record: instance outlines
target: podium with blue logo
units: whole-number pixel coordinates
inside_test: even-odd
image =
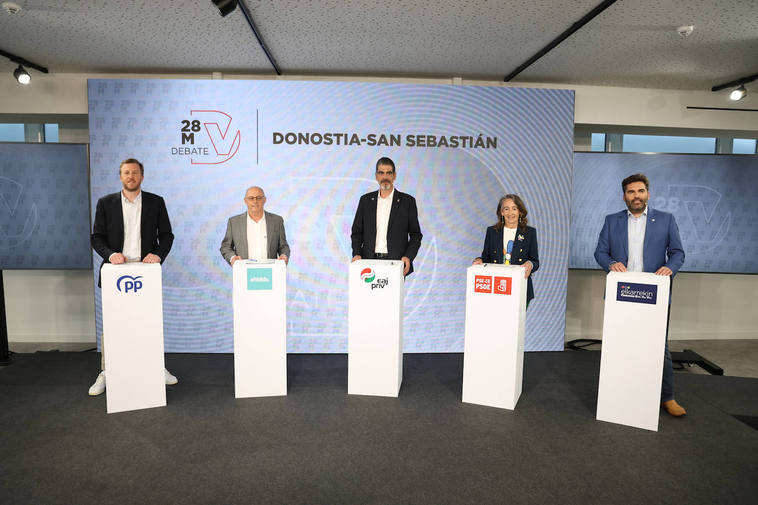
[[[522,390],[526,300],[527,281],[524,276],[524,268],[520,266],[492,264],[471,265],[467,270],[464,356],[462,402],[514,410]]]
[[[403,311],[404,287],[403,262],[398,260],[358,260],[350,263],[349,270],[348,345],[348,394],[397,397],[402,383],[403,347]]]
[[[286,266],[284,260],[239,260],[233,263],[234,360],[235,398],[277,396],[287,395],[286,316]]]
[[[118,265],[107,263],[101,269],[102,314],[104,341],[104,354],[107,386],[106,391],[107,412],[111,413],[164,406],[166,402],[162,300],[162,273],[160,264],[129,263]]]
[[[640,272],[609,272],[606,280],[601,359],[596,419],[654,431],[658,430],[663,363],[670,289],[670,277]]]

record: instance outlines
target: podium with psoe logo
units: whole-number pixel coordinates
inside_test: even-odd
[[[104,356],[105,360],[107,413],[111,413],[162,406],[166,406],[166,393],[164,369],[164,342],[162,308],[162,273],[160,264],[129,263],[117,265],[107,263],[102,266],[101,275],[102,309]]]
[[[602,346],[596,419],[656,431],[658,427],[663,364],[670,290],[671,277],[639,272],[609,272],[606,280]]]
[[[383,396],[397,397],[402,383],[403,348],[403,309],[404,289],[403,262],[399,260],[358,260],[351,263],[349,267],[348,351],[348,394]]]
[[[237,260],[233,266],[234,365],[235,385],[235,398],[274,396],[287,395],[286,316],[286,268],[284,260],[270,260]]]
[[[522,389],[527,281],[524,277],[524,268],[520,266],[487,264],[469,266],[467,270],[463,385],[462,402],[514,410]]]

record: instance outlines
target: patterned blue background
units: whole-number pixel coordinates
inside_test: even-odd
[[[621,181],[627,176],[641,171],[650,179],[650,207],[673,213],[678,225],[685,252],[685,261],[681,271],[710,272],[758,273],[758,228],[754,220],[758,213],[758,156],[742,155],[685,155],[663,154],[575,153],[570,264],[571,268],[599,269],[593,255],[605,215],[625,209],[622,194]]]
[[[506,192],[520,193],[528,206],[530,223],[538,229],[541,266],[534,279],[536,298],[528,312],[526,347],[529,351],[563,349],[572,161],[574,96],[572,91],[494,87],[319,82],[152,80],[90,80],[88,85],[91,150],[91,184],[93,213],[97,197],[119,190],[118,165],[123,158],[136,157],[145,163],[144,189],[162,195],[166,201],[177,240],[164,266],[164,318],[167,351],[198,352],[232,352],[231,270],[218,251],[228,217],[244,212],[243,193],[252,184],[263,186],[267,196],[266,210],[283,215],[292,253],[288,271],[288,352],[347,352],[347,284],[351,224],[360,194],[377,189],[373,167],[379,156],[390,156],[398,167],[396,187],[417,197],[423,242],[406,285],[405,352],[460,352],[463,348],[465,270],[481,252],[486,227],[494,222],[498,198]],[[272,132],[311,132],[382,133],[484,136],[498,137],[498,149],[464,149],[273,144]],[[234,150],[233,135],[240,130],[239,148],[233,158],[218,165],[193,165],[186,156],[171,156],[171,147],[181,146],[180,121],[202,116],[205,123],[225,118],[220,114],[190,115],[191,110],[221,110],[234,118],[224,141],[211,126],[221,151]],[[196,145],[212,147],[208,130],[196,134]],[[96,292],[98,335],[100,331],[100,295]],[[95,273],[101,259],[95,256]]]
[[[6,143],[0,145],[0,269],[83,269],[91,267],[92,259],[89,244],[89,209],[87,151],[86,144],[40,144]]]

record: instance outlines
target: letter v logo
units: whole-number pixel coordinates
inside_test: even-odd
[[[191,164],[220,164],[225,162],[232,158],[237,152],[239,148],[241,139],[241,134],[239,130],[231,130],[232,116],[217,110],[190,110],[191,116],[199,116],[214,150],[216,155],[220,158],[215,161],[199,161],[191,160]]]

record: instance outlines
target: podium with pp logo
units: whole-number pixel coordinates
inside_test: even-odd
[[[284,260],[269,260],[239,260],[234,262],[233,271],[234,362],[235,390],[235,398],[277,396],[287,395],[286,318],[286,268]]]
[[[596,419],[656,431],[658,430],[661,388],[671,277],[641,272],[609,272],[606,280],[602,343]]]
[[[399,260],[356,260],[349,265],[348,350],[348,394],[397,397],[402,383],[403,345],[403,309],[404,287],[403,262]]]
[[[483,264],[467,267],[463,383],[462,402],[514,410],[522,389],[526,299],[527,281],[524,277],[524,268],[519,266],[492,264]]]
[[[164,366],[164,342],[162,308],[162,272],[160,264],[129,263],[118,265],[107,263],[101,269],[102,303],[107,412],[111,413],[156,407],[166,406],[166,396]]]

